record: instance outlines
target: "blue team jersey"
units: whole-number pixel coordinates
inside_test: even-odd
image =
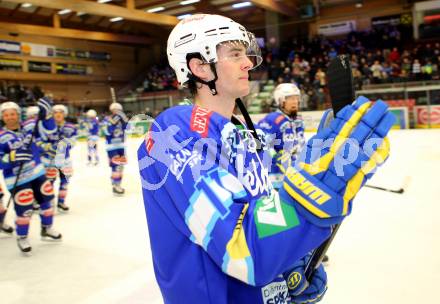
[[[127,124],[124,120],[120,119],[115,114],[105,118],[102,123],[103,130],[106,140],[106,150],[109,151],[120,149],[122,149],[126,146],[124,145],[125,139],[125,132]]]
[[[258,123],[258,127],[262,129],[266,134],[266,138],[272,157],[272,162],[270,170],[270,177],[275,188],[279,189],[282,185],[285,168],[293,164],[299,154],[305,143],[304,130],[304,121],[300,118],[292,119],[280,111],[276,111],[268,114]]]
[[[77,136],[77,128],[73,123],[65,122],[61,125],[56,125],[55,131],[47,136],[47,139],[42,141],[47,142],[57,146],[57,153],[56,157],[64,159],[70,159],[70,151],[73,147],[76,142]],[[52,158],[45,150],[41,151],[41,155],[43,162],[47,164]],[[37,139],[41,141],[41,138]]]
[[[88,132],[88,139],[91,140],[98,140],[99,138],[99,122],[97,118],[96,117],[94,118],[87,118],[85,122],[85,125]]]
[[[13,162],[9,161],[10,151],[28,147],[31,138],[35,128],[36,128],[36,120],[32,119],[24,122],[18,130],[9,130],[5,127],[0,130],[0,168],[3,169],[3,173],[8,191],[12,189],[16,180],[16,176],[20,166],[20,162]],[[29,149],[32,152],[33,156],[32,160],[24,163],[22,168],[17,186],[24,184],[37,178],[45,174],[44,166],[41,162],[39,149],[34,139]],[[52,118],[38,122],[38,127],[34,135],[34,138],[41,138],[46,141],[55,131],[55,124]]]
[[[263,132],[259,133],[263,149],[257,150],[257,144],[243,125],[236,125],[220,115],[196,106],[175,106],[163,112],[152,125],[145,140],[138,149],[138,156],[145,208],[155,273],[165,303],[217,304],[270,303],[288,303],[287,285],[280,274],[290,268],[293,263],[317,246],[329,236],[330,230],[313,225],[296,212],[293,202],[281,200],[269,181],[266,162],[267,156]]]

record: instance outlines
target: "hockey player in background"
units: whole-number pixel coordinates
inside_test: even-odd
[[[34,119],[36,120],[38,118],[39,108],[36,106],[29,106],[26,110],[26,120],[30,119]]]
[[[330,234],[332,225],[339,223],[350,213],[352,200],[365,181],[388,154],[388,140],[382,140],[390,128],[390,114],[383,103],[372,104],[361,98],[345,109],[343,115],[335,119],[331,129],[324,129],[316,134],[315,139],[324,139],[330,136],[350,137],[353,129],[368,115],[379,115],[377,120],[368,120],[368,127],[382,143],[377,151],[380,156],[372,160],[361,151],[360,156],[371,165],[365,174],[357,166],[348,164],[349,173],[342,178],[332,172],[335,154],[309,153],[313,146],[311,140],[306,147],[302,166],[288,168],[280,192],[274,190],[268,176],[268,169],[264,161],[267,151],[262,134],[257,141],[251,128],[232,116],[237,98],[249,94],[249,72],[262,61],[255,38],[239,24],[226,17],[196,14],[182,20],[172,31],[168,39],[167,56],[180,84],[187,86],[194,96],[195,105],[176,106],[161,113],[152,124],[145,140],[138,149],[138,156],[146,216],[156,278],[165,303],[225,303],[315,303],[323,297],[327,287],[327,278],[322,265],[316,269],[310,282],[304,278],[304,270],[310,251],[319,246]],[[314,164],[322,159],[324,163],[320,167]],[[316,167],[321,171],[314,176]]]
[[[5,223],[6,209],[3,201],[4,195],[3,189],[2,189],[0,185],[0,233],[3,232],[8,234],[12,234],[14,230],[12,227],[6,224]]]
[[[73,147],[76,141],[77,133],[77,129],[75,125],[65,121],[68,114],[67,106],[59,104],[52,107],[53,115],[56,126],[56,131],[48,135],[48,139],[46,140],[39,138],[37,143],[42,149],[41,159],[45,166],[46,170],[46,177],[51,181],[53,186],[58,176],[60,180],[56,205],[57,205],[58,210],[66,212],[70,210],[69,209],[65,202],[68,190],[69,179],[70,179],[73,173],[72,161],[70,157],[70,151]]]
[[[115,102],[110,105],[109,110],[111,111],[111,115],[105,118],[103,122],[103,129],[106,139],[106,148],[109,160],[109,164],[111,168],[111,180],[113,192],[116,195],[123,195],[125,191],[121,186],[123,175],[123,168],[127,161],[125,154],[125,130],[129,120],[123,111],[123,106],[119,103]]]
[[[274,105],[278,110],[267,115],[257,124],[267,135],[266,139],[271,148],[272,164],[269,173],[274,188],[278,189],[282,186],[285,170],[294,163],[305,143],[304,132],[304,121],[298,115],[299,102],[301,97],[300,91],[296,85],[292,83],[281,83],[275,89],[273,95],[274,101]]]
[[[272,157],[272,164],[269,172],[269,176],[275,189],[279,190],[282,186],[286,169],[294,164],[302,149],[305,143],[304,131],[305,131],[303,119],[298,115],[298,111],[301,97],[300,89],[294,83],[282,83],[277,86],[273,93],[273,104],[278,110],[267,115],[257,124],[266,134],[266,140],[271,148],[269,152]],[[329,259],[326,254],[322,262],[327,263]]]
[[[42,98],[38,101],[39,113],[39,119],[38,124],[32,120],[28,120],[22,126],[20,123],[20,108],[16,103],[8,101],[1,104],[0,107],[1,118],[5,125],[0,132],[0,164],[4,177],[7,188],[13,197],[14,206],[17,217],[16,224],[17,243],[19,248],[22,252],[31,252],[31,246],[27,238],[28,234],[30,221],[32,213],[32,204],[34,199],[40,204],[41,233],[41,237],[59,241],[62,237],[60,233],[53,229],[53,213],[52,202],[54,198],[52,184],[45,176],[45,170],[43,164],[41,163],[39,151],[35,143],[30,139],[36,136],[45,139],[55,131],[55,124],[52,115],[52,102],[46,98]],[[19,167],[23,167],[22,168],[18,178]]]
[[[98,149],[99,131],[99,122],[96,111],[92,109],[89,109],[86,114],[87,118],[86,119],[86,123],[85,125],[87,129],[87,145],[88,149],[87,151],[88,165],[98,165],[99,161]]]

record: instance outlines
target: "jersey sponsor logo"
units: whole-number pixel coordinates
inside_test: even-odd
[[[50,179],[55,179],[57,176],[58,171],[57,168],[53,167],[49,167],[47,168],[46,169],[46,177]]]
[[[15,203],[18,205],[23,206],[27,206],[32,204],[34,200],[34,196],[33,191],[32,189],[23,189],[16,193],[16,194],[14,197]]]
[[[198,133],[203,137],[207,137],[208,133],[209,125],[209,120],[212,113],[211,111],[195,106],[192,112],[192,113],[190,125],[191,130]]]
[[[299,220],[294,208],[281,200],[277,192],[272,191],[270,196],[265,196],[257,200],[255,209],[254,210],[254,218],[259,238],[264,238],[293,228],[299,225]]]
[[[264,304],[286,304],[290,303],[290,297],[286,283],[282,277],[281,278],[280,276],[279,281],[273,282],[261,288],[262,295],[263,301]]]
[[[52,183],[48,180],[47,180],[41,185],[40,190],[42,194],[47,196],[52,195],[53,195],[53,188]]]
[[[149,131],[146,136],[145,141],[146,148],[149,154],[151,153],[151,149],[153,148],[154,144],[154,142],[150,134],[151,131]]]
[[[296,187],[303,193],[308,196],[311,200],[315,202],[319,205],[321,205],[328,201],[331,197],[331,196],[318,187],[308,180],[300,173],[293,168],[295,167],[290,167],[286,175],[290,182]]]
[[[188,165],[191,168],[201,163],[203,159],[201,154],[197,150],[191,151],[185,148],[179,151],[175,154],[170,154],[170,157],[173,159],[170,166],[170,170],[173,175],[179,180],[183,172]]]
[[[250,162],[249,167],[245,168],[243,164],[243,155],[238,153],[237,158],[236,167],[238,174],[238,178],[252,196],[257,196],[269,192],[270,181],[267,173],[262,171],[266,169],[261,167],[263,165],[257,165],[256,161],[253,158]]]
[[[302,277],[301,273],[297,272],[292,272],[289,276],[287,280],[286,280],[288,287],[290,290],[294,289],[301,283]]]
[[[279,115],[275,120],[276,121],[274,121],[276,125],[277,123],[277,125],[281,123],[281,122],[285,117],[283,115]]]

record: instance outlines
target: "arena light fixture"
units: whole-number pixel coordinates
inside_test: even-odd
[[[245,2],[243,2],[232,4],[232,7],[235,9],[251,6],[252,4],[251,2],[247,1]]]
[[[121,21],[125,18],[121,17],[115,17],[108,20],[111,22],[116,22]]]
[[[165,7],[161,6],[159,7],[155,7],[147,10],[148,13],[154,13],[165,10]]]
[[[113,1],[111,0],[98,0],[98,3],[107,3]]]
[[[181,0],[180,5],[186,5],[196,3],[201,1],[199,0],[184,0],[186,1],[182,1]]]
[[[25,3],[21,4],[21,7],[26,8],[28,8],[32,6],[32,4],[30,3]]]
[[[67,14],[72,12],[72,10],[68,9],[65,9],[58,11],[58,14],[61,15]]]
[[[182,14],[184,15],[177,16],[177,19],[181,20],[182,19],[183,19],[192,15],[193,14]]]

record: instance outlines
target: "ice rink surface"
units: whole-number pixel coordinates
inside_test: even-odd
[[[128,161],[123,182],[126,192],[125,197],[113,197],[110,184],[110,172],[102,141],[100,145],[101,163],[96,167],[86,167],[86,144],[80,141],[73,150],[74,172],[67,200],[72,210],[67,214],[56,214],[55,228],[63,233],[63,242],[41,242],[39,235],[40,226],[38,217],[34,216],[31,224],[30,241],[33,247],[32,256],[23,256],[17,248],[15,238],[0,234],[0,304],[55,303],[134,303],[163,303],[154,276],[137,165],[136,149],[143,139],[128,139]],[[329,252],[330,263],[327,269],[329,279],[327,295],[321,303],[329,304],[432,303],[437,296],[440,282],[440,130],[407,130],[391,132],[391,157],[368,184],[398,189],[410,178],[404,194],[395,194],[367,188],[362,189],[355,201],[352,214],[343,224]],[[11,207],[6,222],[12,224],[15,215]]]

